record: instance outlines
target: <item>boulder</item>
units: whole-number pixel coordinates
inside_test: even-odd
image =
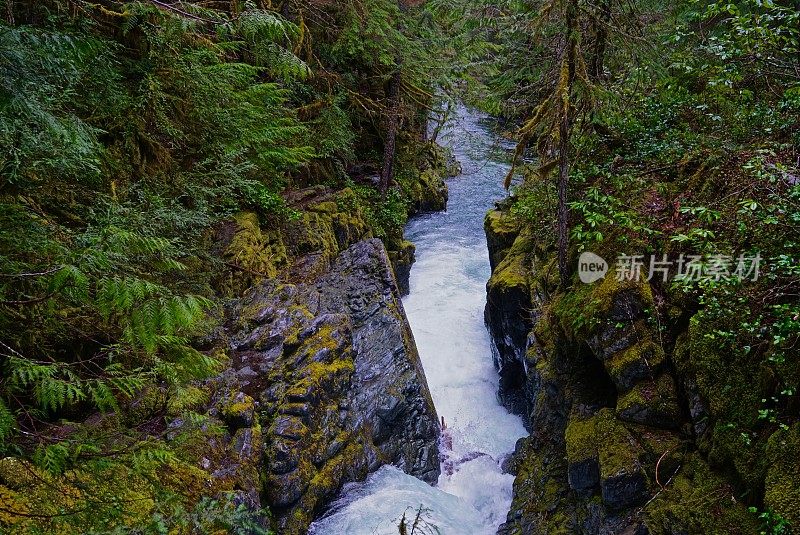
[[[634,438],[623,424],[619,422],[612,411],[604,409],[595,416],[596,439],[598,446],[600,469],[600,482],[601,494],[604,505],[612,510],[620,510],[643,502],[648,496],[647,482],[643,468],[639,460],[639,446]]]
[[[572,416],[568,424],[565,433],[568,468],[567,475],[570,488],[581,494],[591,495],[600,482],[600,471],[595,434],[595,419]]]
[[[674,381],[670,375],[665,373],[654,380],[637,383],[629,392],[619,398],[617,404],[617,415],[622,421],[641,424],[659,428],[674,429],[679,428],[681,415],[677,400],[677,396]]]
[[[273,514],[274,526],[281,534],[305,533],[311,521],[332,500],[345,483],[360,480],[387,462],[433,484],[439,476],[438,449],[439,425],[410,328],[406,320],[390,260],[381,241],[369,238],[347,248],[332,261],[328,270],[314,280],[283,285],[271,280],[255,287],[231,307],[228,327],[232,368],[237,380],[237,392],[223,406],[222,415],[242,413],[229,407],[249,398],[257,400],[265,450],[262,497]],[[231,420],[238,427],[246,413]]]

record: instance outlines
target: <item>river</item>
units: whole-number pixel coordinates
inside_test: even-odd
[[[493,535],[505,518],[510,506],[513,476],[502,472],[501,463],[513,451],[516,440],[527,434],[520,419],[506,411],[497,400],[498,376],[492,362],[490,338],[484,324],[485,285],[490,273],[483,223],[484,215],[504,193],[501,183],[509,168],[503,157],[510,147],[492,132],[490,120],[460,105],[437,141],[453,150],[463,169],[462,174],[448,182],[450,194],[447,211],[417,217],[407,224],[406,235],[417,247],[417,260],[411,271],[410,284],[411,292],[403,302],[419,351],[435,406],[448,427],[440,448],[443,454],[442,473],[435,488],[390,466],[383,467],[362,483],[348,485],[327,516],[312,525],[311,534],[396,535],[402,515],[413,521],[417,511],[422,510],[419,533],[428,533],[422,528],[438,529],[440,533],[460,535]]]

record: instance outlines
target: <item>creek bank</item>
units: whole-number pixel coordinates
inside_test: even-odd
[[[399,522],[405,513],[408,532],[421,504],[423,509],[416,531],[482,535],[493,535],[505,519],[510,506],[513,477],[502,469],[503,462],[513,451],[517,439],[527,434],[520,418],[510,413],[497,402],[498,378],[491,361],[491,341],[483,321],[485,281],[490,272],[483,235],[483,214],[504,191],[495,177],[509,169],[497,150],[499,140],[493,135],[491,122],[486,116],[459,105],[439,137],[454,153],[463,166],[463,176],[449,182],[449,210],[414,218],[405,228],[406,238],[415,241],[417,261],[411,274],[411,292],[403,301],[418,347],[437,412],[448,425],[441,438],[441,473],[435,488],[388,466],[369,476],[364,483],[348,486],[326,514],[312,525],[311,534],[345,533],[353,535],[397,535]]]
[[[256,400],[264,434],[263,491],[281,533],[303,533],[313,518],[345,483],[360,480],[384,464],[392,464],[430,483],[439,476],[438,447],[439,425],[385,249],[379,239],[367,239],[349,247],[334,260],[329,271],[310,283],[282,284],[272,281],[255,287],[231,310],[229,388]]]
[[[646,280],[618,282],[613,275],[591,285],[577,283],[565,293],[558,290],[554,251],[540,249],[534,230],[518,221],[510,211],[511,200],[490,211],[484,221],[493,272],[487,287],[486,322],[495,343],[495,360],[501,376],[500,399],[511,409],[524,417],[531,436],[520,440],[508,466],[516,475],[512,508],[499,534],[564,533],[608,534],[759,533],[758,522],[740,498],[748,487],[736,470],[746,473],[746,460],[731,458],[719,397],[738,370],[712,372],[709,362],[724,362],[726,358],[704,342],[703,327],[690,320],[691,314],[674,305],[665,311]],[[762,469],[766,505],[788,519],[796,515],[797,495],[787,488],[798,483],[796,471],[788,470],[773,445]],[[777,432],[768,442],[785,450],[796,447],[797,428]]]
[[[296,214],[275,227],[252,212],[242,212],[220,227],[213,238],[216,252],[230,268],[212,283],[224,294],[236,296],[225,307],[223,325],[204,343],[204,350],[224,356],[225,370],[199,387],[205,401],[195,407],[224,431],[219,441],[210,442],[205,470],[216,477],[228,477],[227,489],[236,490],[236,500],[252,509],[268,507],[271,519],[262,521],[280,534],[305,534],[311,522],[327,507],[346,483],[361,481],[383,465],[391,465],[432,485],[439,478],[439,422],[400,297],[408,288],[408,277],[414,258],[414,245],[399,234],[383,234],[374,215],[353,186],[337,190],[322,185],[289,192],[285,204]],[[453,169],[452,158],[439,146],[417,146],[412,157],[407,155],[396,182],[409,214],[446,207],[447,191],[444,179]],[[187,422],[177,417],[169,424],[177,431]]]

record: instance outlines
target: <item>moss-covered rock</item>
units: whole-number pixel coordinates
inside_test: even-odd
[[[765,482],[764,504],[766,508],[781,516],[794,527],[800,527],[800,422],[793,425],[790,429],[777,431],[769,439],[766,452],[769,465]]]
[[[281,234],[275,230],[264,230],[255,212],[243,212],[236,215],[233,222],[228,224],[220,239],[225,245],[223,257],[233,268],[217,285],[223,293],[238,295],[260,279],[275,277],[281,269],[287,265],[288,253]]]
[[[711,413],[718,416],[725,415],[735,422],[751,428],[757,419],[762,392],[753,381],[755,368],[748,362],[732,362],[732,356],[710,331],[714,326],[703,324],[696,315],[691,321],[688,332],[689,344],[686,360],[676,362],[681,372],[694,377],[701,394],[707,400]]]
[[[524,368],[526,340],[533,323],[531,312],[532,304],[529,283],[530,260],[528,251],[532,240],[531,236],[523,234],[514,239],[514,243],[494,270],[487,286],[487,302],[485,310],[485,322],[494,341],[494,358],[501,377],[500,397],[506,407],[518,414],[522,414],[526,411],[523,390],[526,382]]]
[[[484,221],[484,227],[487,240],[487,244],[490,260],[490,267],[494,271],[498,264],[501,262],[519,234],[522,226],[520,222],[511,214],[507,211],[497,209],[488,211]]]
[[[568,468],[567,475],[570,487],[577,492],[591,494],[598,485],[600,480],[600,472],[596,439],[595,418],[583,418],[573,415],[570,419],[565,432],[565,436]]]
[[[255,413],[256,408],[254,399],[248,395],[242,392],[232,392],[220,400],[217,405],[220,416],[232,432],[245,427],[252,427],[255,423],[256,414]]]
[[[696,315],[691,318],[686,334],[680,340],[673,355],[676,371],[682,382],[684,389],[690,396],[690,409],[695,428],[699,430],[697,445],[713,466],[732,468],[738,480],[748,488],[757,489],[763,487],[767,466],[765,453],[766,439],[754,431],[759,425],[758,411],[772,381],[770,372],[752,353],[733,351],[714,332],[725,327],[713,322],[701,320],[701,316]]]
[[[415,260],[415,253],[416,249],[413,243],[404,239],[395,250],[389,250],[389,256],[396,278],[398,289],[402,297],[410,292],[409,281],[411,268]]]
[[[730,326],[689,316],[690,299],[673,300],[668,291],[642,280],[618,280],[612,276],[594,284],[576,284],[565,289],[552,282],[545,266],[554,266],[554,252],[540,249],[529,228],[516,229],[506,206],[488,213],[485,225],[492,240],[493,275],[488,285],[487,321],[499,353],[521,358],[522,366],[511,370],[518,382],[501,380],[501,389],[510,384],[523,394],[532,436],[519,448],[514,463],[517,472],[512,509],[500,533],[625,533],[678,534],[701,533],[758,533],[757,519],[742,503],[744,489],[749,489],[747,500],[760,506],[760,488],[764,489],[763,509],[795,522],[797,506],[797,427],[775,433],[767,442],[768,433],[760,431],[757,409],[779,381],[749,351],[733,351],[723,336]],[[515,326],[530,323],[528,335],[509,336],[514,330],[503,324],[503,308],[495,303],[505,303],[519,314],[524,308],[526,314]],[[525,297],[515,300],[508,298],[511,289]]]
[[[635,343],[648,334],[646,330],[640,332],[636,327],[638,323],[654,310],[652,290],[644,280],[619,280],[612,276],[608,276],[596,284],[582,284],[563,295],[553,304],[554,311],[559,318],[564,334],[574,340],[584,339],[599,358],[605,360],[612,354]],[[621,338],[620,331],[627,335]]]
[[[225,418],[226,408],[258,400],[258,421],[263,422],[264,462],[261,493],[273,512],[276,531],[289,535],[305,533],[312,519],[345,483],[360,479],[383,464],[389,462],[431,483],[438,477],[438,422],[402,306],[388,255],[379,239],[371,239],[347,248],[332,261],[330,269],[312,281],[286,285],[266,283],[254,288],[231,309],[229,322],[232,370],[236,376],[238,391],[250,397],[226,394],[221,403],[220,416]]]
[[[408,215],[414,215],[420,213],[445,210],[447,204],[448,196],[448,190],[445,179],[461,172],[452,157],[446,150],[434,143],[426,143],[422,144],[412,143],[401,147],[396,159],[397,172],[395,178],[408,204]]]
[[[514,484],[514,498],[509,515],[509,522],[500,528],[499,533],[517,534],[526,533],[550,533],[564,535],[577,532],[569,496],[569,488],[562,476],[566,464],[550,452],[549,448],[532,439],[523,439],[518,443],[515,455],[519,460],[517,475]]]
[[[604,364],[609,375],[617,388],[621,392],[629,391],[637,383],[644,380],[653,379],[661,372],[666,361],[665,353],[662,347],[654,342],[648,335],[645,338],[626,348],[611,354]],[[646,329],[643,322],[634,327],[642,330]]]
[[[639,382],[628,392],[619,398],[617,404],[617,415],[621,420],[660,428],[673,429],[678,427],[680,423],[680,409],[678,405],[675,385],[671,375],[664,373],[654,380]]]
[[[644,509],[643,516],[648,532],[652,535],[695,534],[735,534],[739,535],[760,533],[754,518],[739,500],[733,487],[720,476],[714,473],[697,453],[691,453],[684,459],[679,471],[662,479],[658,494],[654,498]]]
[[[641,503],[647,498],[647,480],[639,458],[640,452],[640,447],[633,436],[623,424],[617,419],[613,411],[604,408],[595,417],[595,428],[600,467],[600,484],[603,503],[612,510],[617,510]]]
[[[171,393],[167,401],[167,416],[173,418],[177,417],[187,411],[199,411],[208,404],[210,397],[207,390],[197,385],[190,384]]]
[[[418,174],[414,173],[412,176],[404,178],[401,183],[404,198],[408,199],[409,209],[409,215],[415,215],[421,213],[440,211],[446,208],[448,197],[448,190],[443,178],[437,171],[429,169]]]

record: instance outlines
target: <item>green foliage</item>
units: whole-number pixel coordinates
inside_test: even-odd
[[[285,202],[284,190],[320,183],[342,185],[351,165],[375,166],[382,151],[383,116],[387,104],[384,84],[395,71],[401,70],[401,123],[417,139],[435,88],[437,24],[423,8],[402,10],[394,0],[373,0],[310,6],[286,1],[279,12],[264,2],[100,2],[49,0],[6,3],[0,30],[0,402],[0,454],[46,483],[11,488],[4,485],[17,477],[0,477],[0,493],[17,493],[14,511],[42,511],[41,518],[0,514],[0,528],[67,532],[185,533],[264,533],[253,513],[218,491],[190,453],[199,433],[223,435],[215,420],[195,413],[181,414],[187,425],[168,440],[154,438],[167,423],[164,415],[196,408],[207,392],[186,403],[169,403],[219,371],[220,362],[196,344],[217,327],[218,305],[230,289],[217,287],[230,270],[215,240],[236,214],[247,212],[277,235],[302,213]],[[352,208],[363,213],[373,233],[389,243],[401,240],[408,209],[400,191],[381,197],[373,187],[353,186]]]
[[[208,282],[221,264],[208,253],[207,237],[217,224],[245,208],[254,208],[267,217],[292,217],[279,193],[289,176],[315,155],[305,141],[307,131],[286,103],[291,94],[280,84],[309,77],[309,67],[291,52],[301,29],[275,13],[248,7],[236,16],[215,10],[190,8],[197,18],[135,1],[116,16],[96,5],[83,4],[78,18],[56,8],[44,19],[37,18],[50,6],[40,5],[17,14],[47,23],[11,25],[0,22],[0,325],[0,456],[15,455],[54,477],[67,478],[72,473],[103,477],[128,463],[135,479],[152,468],[152,463],[169,464],[175,455],[162,445],[154,449],[140,432],[120,427],[113,433],[95,432],[80,421],[97,410],[119,412],[150,390],[176,391],[219,370],[217,360],[193,348],[194,340],[214,325],[208,316],[216,297]],[[154,527],[244,532],[249,513],[224,501],[195,503],[169,498],[178,507],[190,506],[189,512],[171,511],[153,519]],[[109,15],[117,29],[106,32]],[[150,492],[168,492],[157,484]],[[126,507],[117,506],[117,522]]]
[[[154,514],[152,520],[144,526],[137,528],[119,528],[109,533],[122,535],[149,534],[166,535],[177,531],[201,534],[211,534],[221,532],[238,535],[268,535],[272,533],[261,525],[258,516],[264,512],[253,511],[242,504],[237,505],[232,494],[221,500],[204,497],[189,511],[179,508],[170,511],[168,515],[160,513]]]
[[[576,220],[571,229],[571,236],[579,245],[579,250],[590,248],[593,243],[603,241],[611,236],[604,235],[604,228],[614,237],[618,245],[626,247],[640,246],[659,233],[642,222],[642,216],[635,208],[622,200],[622,196],[636,188],[635,182],[627,177],[616,177],[616,190],[619,196],[604,192],[600,186],[590,186],[584,191],[582,200],[571,202],[570,207],[574,212]],[[579,173],[575,180],[582,178]]]
[[[398,243],[402,238],[403,228],[407,221],[407,206],[405,201],[396,189],[391,189],[384,197],[374,188],[355,184],[351,182],[348,186],[353,195],[340,197],[337,201],[340,210],[350,212],[360,212],[375,235],[390,244]]]
[[[702,456],[721,469],[758,509],[764,533],[789,533],[786,514],[795,508],[785,491],[797,486],[766,454],[769,437],[787,432],[798,420],[800,309],[796,304],[800,279],[800,199],[798,189],[798,38],[800,15],[795,2],[748,0],[737,2],[693,1],[685,2],[612,2],[604,78],[588,81],[594,90],[570,95],[569,106],[577,106],[571,147],[570,220],[573,266],[576,252],[589,249],[608,259],[620,254],[667,256],[673,264],[672,284],[662,285],[657,274],[651,282],[656,299],[652,314],[666,338],[679,339],[671,358],[677,377],[693,385],[705,407],[694,442]],[[556,225],[556,194],[552,184],[557,152],[551,139],[537,137],[552,123],[535,106],[558,88],[557,62],[563,55],[569,37],[554,23],[566,2],[559,2],[549,15],[542,10],[549,2],[503,2],[494,12],[478,1],[465,3],[477,12],[473,35],[501,46],[502,58],[488,52],[477,98],[485,107],[510,119],[511,127],[531,128],[530,146],[540,158],[523,167],[524,183],[516,188],[512,213],[531,227],[537,268],[551,265]],[[758,281],[722,275],[699,281],[673,279],[679,255],[705,255],[709,268],[715,255],[731,255],[734,269],[739,254],[761,257]],[[578,284],[551,301],[566,333],[591,330],[592,303],[581,299],[586,285]],[[597,36],[591,32],[592,10],[603,3],[578,3],[585,17],[579,27],[581,49],[588,66]],[[763,511],[768,495],[780,514]]]
[[[552,228],[553,224],[552,215],[555,211],[557,196],[555,182],[548,176],[544,176],[527,166],[523,166],[521,170],[525,179],[515,190],[516,201],[512,207],[512,214],[526,221],[534,227],[539,229]]]
[[[23,188],[32,186],[50,178],[65,180],[78,176],[89,182],[97,180],[100,173],[101,146],[97,141],[98,129],[74,112],[86,111],[85,106],[103,98],[103,94],[90,96],[89,102],[82,102],[78,95],[94,91],[104,81],[117,82],[118,75],[114,71],[111,50],[108,44],[95,38],[81,39],[69,34],[49,32],[33,28],[10,28],[4,26],[0,34],[0,142],[0,170],[6,183]]]
[[[754,507],[750,507],[749,512],[757,515],[762,524],[760,535],[790,535],[792,531],[790,524],[780,515],[770,510],[759,512],[758,508]]]

